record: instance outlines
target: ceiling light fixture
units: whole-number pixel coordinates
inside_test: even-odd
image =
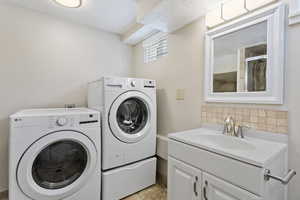
[[[81,6],[82,2],[82,0],[53,0],[60,5],[65,6],[63,7],[73,8],[77,8]]]
[[[262,7],[266,5],[277,1],[278,0],[246,0],[246,8],[249,10],[254,10],[258,8]]]
[[[223,6],[222,11],[223,11],[223,15],[222,17],[226,20],[230,20],[237,17],[242,15],[248,12],[246,8],[245,7],[245,0],[232,0],[224,2],[222,6]],[[252,0],[250,1],[255,1],[253,0]]]

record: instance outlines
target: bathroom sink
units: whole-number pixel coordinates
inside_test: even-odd
[[[187,144],[212,152],[242,161],[253,165],[262,167],[268,164],[268,162],[274,158],[274,156],[281,152],[286,150],[286,144],[252,137],[239,138],[222,134],[222,131],[203,128],[198,129],[193,130],[180,132],[169,135],[169,139],[179,142]]]
[[[252,144],[248,142],[244,139],[232,137],[224,135],[218,134],[200,134],[196,136],[195,135],[195,140],[199,140],[204,143],[209,144],[213,146],[218,146],[225,149],[251,151],[251,150],[255,150],[255,145]]]

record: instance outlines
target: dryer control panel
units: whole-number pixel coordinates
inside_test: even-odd
[[[121,78],[109,77],[105,77],[104,80],[104,84],[106,88],[107,89],[112,90],[117,89],[115,90],[122,89],[137,89],[152,88],[156,88],[156,82],[153,80],[144,79],[130,78]]]

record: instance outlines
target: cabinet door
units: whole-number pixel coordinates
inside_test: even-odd
[[[202,175],[201,171],[184,163],[173,158],[169,157],[168,160],[168,200],[201,200],[202,195],[201,191]]]
[[[260,200],[263,199],[249,192],[231,184],[206,173],[203,173],[203,180],[202,184],[203,188],[203,200]]]

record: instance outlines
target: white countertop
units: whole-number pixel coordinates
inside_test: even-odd
[[[174,140],[206,150],[212,152],[245,162],[254,165],[261,167],[265,166],[276,157],[276,156],[283,151],[287,151],[287,144],[283,143],[270,141],[251,137],[245,137],[244,139],[230,136],[223,135],[221,131],[205,128],[202,128],[169,134],[169,139]],[[214,140],[225,141],[224,146],[222,143],[214,142]],[[232,149],[230,144],[234,147]],[[207,141],[206,137],[209,138]]]

